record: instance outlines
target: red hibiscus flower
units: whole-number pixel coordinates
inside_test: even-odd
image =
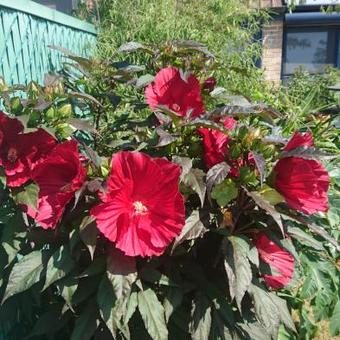
[[[216,85],[216,79],[214,77],[210,77],[208,78],[204,81],[203,86],[202,85],[203,90],[207,90],[209,92],[213,91]]]
[[[37,164],[52,150],[56,143],[55,137],[53,137],[43,129],[39,129],[36,131],[31,133],[10,135],[9,137],[6,137],[6,142],[1,146],[0,157],[0,164],[4,169],[6,177],[7,186],[12,187],[18,187],[30,180],[32,171]],[[14,131],[19,131],[19,127],[18,123]]]
[[[14,118],[14,119],[7,116],[4,112],[0,111],[0,152],[2,153],[4,149],[7,149],[7,144],[16,139],[17,134],[21,133],[23,131],[24,127],[20,121]],[[0,159],[0,166],[1,164],[1,157]]]
[[[55,228],[63,213],[67,204],[72,200],[76,191],[80,189],[86,178],[86,171],[79,158],[78,145],[76,141],[66,141],[56,146],[46,159],[35,167],[31,178],[36,182],[39,187],[39,192],[37,212],[28,210],[28,214],[36,220],[36,222],[44,228]]]
[[[330,181],[327,171],[319,161],[313,160],[308,160],[296,157],[287,157],[279,160],[274,168],[275,174],[275,186],[285,199],[289,206],[308,215],[318,212],[323,212],[328,210],[328,198],[327,193]],[[313,139],[310,133],[302,134],[296,132],[292,138],[286,146],[284,150],[289,151],[301,146],[314,146]]]
[[[294,273],[294,259],[292,255],[286,250],[281,248],[272,241],[263,233],[258,236],[255,242],[255,245],[258,251],[261,260],[266,263],[278,273],[277,275],[262,275],[267,285],[272,288],[277,289],[283,288],[284,286],[288,285],[292,278]]]
[[[106,194],[101,197],[103,202],[91,209],[91,215],[95,217],[98,229],[121,250],[128,256],[144,256],[161,255],[169,244],[181,231],[185,222],[185,211],[183,198],[179,191],[179,185],[180,167],[162,158],[152,158],[146,154],[138,152],[119,152],[112,158],[112,169],[108,181],[108,189]]]
[[[182,79],[179,69],[172,67],[168,67],[159,71],[156,76],[154,82],[147,86],[145,93],[146,100],[152,110],[155,110],[159,105],[163,105],[174,111],[180,116],[186,116],[191,111],[191,117],[196,117],[205,111],[201,96],[199,82],[195,76],[190,75],[186,81]]]
[[[203,137],[204,152],[203,159],[208,169],[219,163],[225,160],[228,148],[228,142],[232,139],[225,134],[217,130],[204,128],[201,128],[197,130]],[[226,129],[231,130],[235,127],[236,121],[231,117],[227,117],[223,122]]]

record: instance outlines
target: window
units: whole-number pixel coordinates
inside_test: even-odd
[[[296,0],[294,1],[290,0],[286,0],[287,5],[288,4],[303,5],[333,5],[340,4],[340,0]]]
[[[339,42],[340,32],[340,27],[329,27],[326,26],[318,28],[314,27],[309,27],[286,28],[284,40],[282,77],[291,76],[300,66],[312,73],[320,73],[324,71],[325,67],[330,66],[340,67],[340,46]]]
[[[74,0],[33,0],[36,2],[46,6],[52,9],[57,9],[55,10],[61,11],[65,13],[70,14],[72,13],[72,10],[74,10],[76,6],[76,1]]]

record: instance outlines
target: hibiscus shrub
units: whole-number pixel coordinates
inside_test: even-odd
[[[313,129],[297,131],[291,136],[280,136],[280,127],[285,125],[285,116],[262,103],[251,103],[242,97],[230,95],[227,90],[217,86],[213,74],[218,66],[212,54],[201,44],[191,41],[176,41],[156,49],[136,43],[124,44],[119,51],[127,53],[127,60],[120,62],[90,60],[78,57],[58,47],[71,60],[60,75],[46,75],[44,87],[33,82],[26,86],[10,87],[2,83],[0,89],[6,113],[0,112],[0,162],[2,177],[0,219],[1,245],[1,286],[0,329],[6,339],[91,339],[174,339],[275,339],[279,336],[286,339],[311,338],[317,331],[303,300],[308,302],[314,313],[314,320],[330,319],[331,334],[339,334],[339,278],[336,263],[338,257],[339,191],[339,172],[335,156],[314,147]],[[149,59],[148,68],[131,64],[133,53],[146,53]],[[291,314],[294,308],[299,316],[293,322]]]

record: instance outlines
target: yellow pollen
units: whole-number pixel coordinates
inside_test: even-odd
[[[135,201],[134,203],[133,201],[133,205],[135,209],[135,214],[138,214],[143,215],[147,213],[148,211],[147,207],[144,205],[143,204],[143,203],[139,201]]]

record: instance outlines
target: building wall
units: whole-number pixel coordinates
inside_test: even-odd
[[[262,63],[262,68],[264,72],[265,79],[270,82],[276,85],[280,83],[281,77],[282,56],[283,36],[283,19],[275,19],[263,28],[262,35],[263,42]]]

